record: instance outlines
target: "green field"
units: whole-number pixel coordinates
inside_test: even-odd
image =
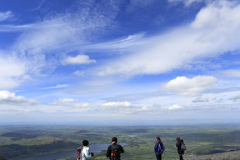
[[[184,126],[0,126],[0,156],[7,158],[14,158],[24,156],[29,156],[38,155],[63,151],[68,151],[75,150],[81,143],[83,139],[88,139],[91,144],[106,143],[110,143],[112,137],[117,136],[119,142],[126,143],[129,145],[124,147],[125,152],[122,156],[122,159],[134,160],[145,159],[155,159],[154,151],[153,148],[155,144],[155,140],[156,136],[160,136],[166,149],[163,155],[163,159],[177,159],[178,156],[175,145],[177,136],[184,140],[187,148],[185,155],[203,155],[224,152],[229,149],[240,150],[240,125],[188,125]],[[102,151],[101,153],[95,153],[94,159],[106,159],[105,155],[106,151]],[[58,160],[76,160],[75,155],[72,157],[64,158]]]

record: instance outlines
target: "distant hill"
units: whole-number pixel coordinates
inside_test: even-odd
[[[215,154],[210,155],[198,156],[184,156],[184,160],[240,160],[240,151],[233,151],[231,152],[227,152]]]
[[[74,132],[77,134],[86,133],[91,132],[87,130],[81,130]]]
[[[9,159],[14,158],[16,158],[24,156],[34,156],[46,154],[72,150],[77,148],[80,145],[73,142],[50,136],[38,136],[38,137],[30,139],[29,139],[25,142],[29,142],[29,144],[35,144],[33,145],[29,145],[9,144],[0,146],[0,155],[5,157]],[[33,142],[38,142],[36,143]]]
[[[9,132],[7,133],[5,133],[0,136],[4,137],[8,137],[21,138],[33,138],[37,136],[23,134],[19,133]]]
[[[29,139],[26,141],[31,142],[42,142],[47,144],[48,143],[52,143],[58,141],[65,141],[62,139],[51,136],[37,136],[39,137]]]

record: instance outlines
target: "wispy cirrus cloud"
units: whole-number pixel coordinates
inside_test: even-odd
[[[44,4],[45,0],[41,0],[41,1],[37,7],[29,10],[30,11],[34,11],[39,10],[42,6]]]
[[[48,74],[54,71],[59,64],[59,61],[65,57],[69,57],[62,63],[66,64],[93,63],[97,60],[90,60],[87,55],[81,55],[76,57],[68,56],[69,52],[82,50],[86,44],[89,44],[97,39],[102,35],[110,31],[107,27],[114,28],[115,23],[114,19],[118,12],[118,9],[114,3],[96,3],[92,1],[76,2],[74,8],[76,8],[75,12],[66,11],[56,14],[52,12],[44,16],[42,20],[34,23],[21,25],[16,25],[12,24],[8,25],[0,25],[0,32],[22,32],[13,45],[3,52],[9,56],[10,61],[15,61],[16,58],[24,64],[19,64],[19,68],[15,70],[23,69],[21,72],[17,72],[9,65],[12,64],[16,65],[19,63],[8,63],[4,68],[12,69],[11,72],[4,72],[0,77],[0,82],[2,78],[7,83],[12,82],[11,87],[15,87],[19,85],[13,78],[22,82],[26,81],[26,77],[32,77],[32,76]],[[10,12],[6,12],[3,17],[2,11],[2,21],[13,14]],[[0,61],[5,58],[0,55]],[[9,73],[14,73],[13,75],[9,75]],[[7,89],[10,87],[5,87],[3,89]]]
[[[110,50],[113,52],[126,51],[126,49],[129,51],[135,51],[137,46],[138,49],[141,45],[145,45],[149,43],[151,43],[153,42],[148,40],[150,39],[145,38],[145,34],[144,33],[140,33],[138,34],[129,35],[126,37],[124,37],[117,39],[112,40],[108,42],[99,43],[91,44],[83,46],[83,48],[88,50],[90,51],[94,50],[93,51],[97,50],[98,51],[105,52],[106,50]]]
[[[190,6],[193,2],[194,3],[204,2],[206,0],[168,0],[168,2],[172,3],[176,3],[183,2],[186,6]]]
[[[10,19],[14,16],[12,12],[11,11],[8,11],[4,12],[0,12],[0,22],[3,21]]]
[[[25,81],[30,79],[30,77],[28,74],[29,69],[26,62],[24,60],[16,58],[15,56],[7,55],[3,55],[5,54],[0,52],[0,68],[1,66],[0,75],[0,89],[11,89],[17,87]]]
[[[52,89],[65,88],[69,86],[69,84],[57,84],[56,86],[46,87],[40,89]]]
[[[146,45],[146,48],[128,55],[122,57],[117,60],[112,61],[96,69],[97,74],[102,76],[109,75],[126,75],[127,77],[137,75],[151,75],[165,73],[180,68],[191,67],[197,59],[200,59],[214,57],[221,55],[228,52],[240,51],[239,42],[240,30],[240,5],[234,1],[213,1],[199,11],[195,19],[192,23],[175,28],[157,36],[147,38],[153,43]]]
[[[22,32],[28,30],[26,29],[31,29],[36,27],[36,25],[34,24],[28,24],[24,25],[0,25],[0,32]]]

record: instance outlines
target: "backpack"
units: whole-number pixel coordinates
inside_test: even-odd
[[[111,145],[111,160],[120,160],[120,155],[121,153],[118,145]]]
[[[186,149],[186,147],[182,139],[181,142],[181,150],[184,152]]]
[[[82,146],[78,148],[77,151],[78,155],[77,156],[77,160],[81,160],[81,151],[82,153],[83,146]]]
[[[163,153],[165,149],[162,143],[161,145],[159,142],[158,150],[157,150],[160,154],[164,154]]]

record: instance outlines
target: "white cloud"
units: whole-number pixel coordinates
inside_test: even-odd
[[[78,103],[74,105],[73,106],[73,107],[80,108],[85,108],[90,106],[90,104],[88,103]]]
[[[12,93],[6,90],[2,90],[1,92],[0,90],[0,104],[16,105],[34,105],[40,103],[36,101],[31,99],[26,99],[25,97],[21,96],[16,96],[15,93]]]
[[[111,110],[115,109],[128,108],[133,106],[130,102],[124,101],[126,102],[109,102],[105,103],[100,106],[101,110]]]
[[[57,84],[56,86],[46,87],[41,89],[54,89],[61,88],[65,88],[69,86],[69,84]]]
[[[52,100],[54,101],[48,104],[53,105],[58,105],[59,108],[59,105],[63,107],[64,108],[66,106],[76,108],[86,108],[90,107],[91,104],[89,103],[74,103],[79,101],[77,99],[67,98],[62,98],[64,99]],[[69,110],[69,108],[66,109]]]
[[[86,55],[78,55],[75,57],[68,56],[66,59],[62,60],[61,61],[62,64],[64,65],[71,64],[75,64],[79,65],[84,64],[96,63],[96,61],[94,60],[88,59],[90,58]]]
[[[132,104],[132,103],[126,101],[124,102],[108,102],[101,105],[97,107],[97,110],[104,112],[110,112],[120,114],[131,114],[141,112],[143,112],[149,109],[146,107],[137,106]]]
[[[161,87],[164,89],[177,91],[180,95],[185,95],[194,96],[205,89],[216,84],[217,80],[215,77],[211,76],[198,76],[191,78],[192,79],[185,77],[178,77],[170,81]]]
[[[10,19],[14,16],[13,15],[11,11],[8,11],[4,12],[0,12],[0,22],[3,21],[8,20],[6,19]]]
[[[3,55],[0,51],[0,89],[10,89],[19,86],[23,81],[31,79],[30,78],[28,74],[27,74],[29,70],[25,61],[20,59],[18,59],[13,56],[3,56]]]
[[[144,106],[133,104],[127,101],[121,102],[117,101],[119,102],[109,102],[102,104],[97,107],[96,106],[96,111],[108,112],[120,114],[124,115],[129,114],[156,114],[166,109],[160,107],[162,106],[155,104],[151,106]]]
[[[146,38],[144,41],[152,42],[150,43],[143,44],[139,47],[146,46],[146,48],[132,54],[125,55],[114,61],[112,61],[96,69],[99,76],[100,75],[123,75],[130,76],[146,74],[159,74],[168,72],[178,68],[182,68],[193,65],[195,61],[200,59],[214,57],[221,55],[227,52],[236,51],[240,50],[239,42],[240,44],[240,5],[233,2],[219,1],[213,2],[208,4],[205,8],[201,9],[192,23],[170,30],[164,34],[154,37]]]
[[[69,98],[65,98],[63,99],[53,100],[53,102],[49,104],[67,104],[71,103],[76,102],[79,100]]]
[[[167,1],[171,3],[178,2],[182,2],[187,6],[189,6],[193,3],[197,3],[205,1],[206,0],[169,0]]]
[[[183,110],[185,108],[183,107],[178,105],[174,105],[168,108],[170,110]]]

